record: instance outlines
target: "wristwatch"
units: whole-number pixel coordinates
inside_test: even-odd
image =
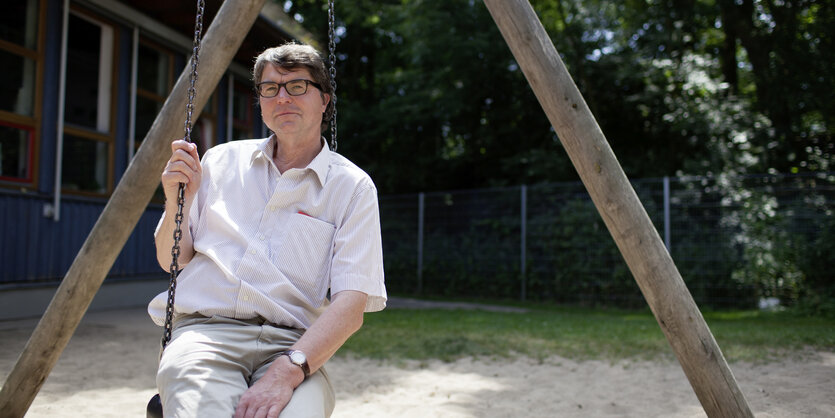
[[[290,360],[292,364],[299,366],[302,370],[306,379],[310,374],[310,369],[305,355],[302,351],[298,350],[294,350],[290,349],[279,353],[279,355],[286,355]]]

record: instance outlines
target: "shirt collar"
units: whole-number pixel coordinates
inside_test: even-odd
[[[307,167],[313,170],[320,180],[320,185],[324,186],[330,167],[330,150],[326,141],[321,139],[322,147],[320,151]]]
[[[272,142],[273,136],[271,136],[264,139],[259,142],[256,148],[252,153],[250,159],[250,165],[253,164],[256,159],[261,158],[269,159],[272,154],[273,146]]]
[[[324,139],[322,139],[322,147],[320,151],[308,165],[305,169],[313,170],[319,179],[321,185],[324,185],[330,168],[329,147]],[[263,158],[270,162],[275,144],[274,134],[259,142],[256,148],[253,152],[250,159],[250,164],[254,163],[257,158]]]

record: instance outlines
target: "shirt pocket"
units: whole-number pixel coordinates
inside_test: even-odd
[[[319,307],[324,302],[329,285],[329,274],[335,230],[335,226],[327,222],[302,214],[292,214],[289,219],[278,245],[272,249],[272,257],[278,268],[307,300],[312,307]]]

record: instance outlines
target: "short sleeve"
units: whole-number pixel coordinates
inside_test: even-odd
[[[344,219],[337,231],[334,240],[334,251],[331,269],[331,292],[335,294],[344,290],[353,290],[362,292],[368,295],[365,311],[370,312],[380,311],[385,307],[387,298],[384,282],[384,274],[379,209],[376,189],[368,178],[367,181],[361,183],[348,205]]]

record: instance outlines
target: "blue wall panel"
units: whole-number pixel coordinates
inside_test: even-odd
[[[72,263],[104,207],[104,202],[68,199],[62,200],[61,219],[58,223],[43,216],[44,206],[51,203],[50,197],[1,193],[0,198],[0,278],[0,285],[23,285],[41,283],[53,283],[61,280]],[[153,233],[161,213],[161,208],[151,207],[143,214],[110,272],[108,278],[123,278],[164,277],[165,273],[156,262]]]

